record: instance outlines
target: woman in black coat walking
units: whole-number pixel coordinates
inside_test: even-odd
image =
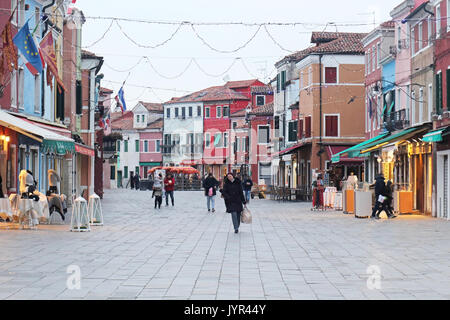
[[[246,203],[244,195],[241,181],[237,178],[236,179],[232,173],[228,173],[224,182],[222,194],[224,198],[227,213],[231,213],[233,225],[236,233],[237,233],[240,225],[240,217],[243,210],[243,207]]]

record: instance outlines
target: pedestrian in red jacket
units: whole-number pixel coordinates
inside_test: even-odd
[[[174,205],[174,194],[175,180],[172,175],[172,174],[169,173],[164,180],[164,185],[166,197],[166,206],[170,205],[168,203],[169,196],[170,194],[172,205],[173,207]]]

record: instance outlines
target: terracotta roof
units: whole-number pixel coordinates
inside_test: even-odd
[[[165,104],[184,102],[199,102],[227,100],[250,100],[246,96],[231,89],[224,86],[213,86],[193,93],[179,98],[173,98]]]
[[[100,90],[101,93],[109,94],[107,93],[113,93],[113,90],[103,87],[101,87]]]
[[[313,53],[325,53],[333,54],[337,53],[354,54],[364,54],[364,50],[361,41],[368,33],[356,33],[334,32],[312,32],[311,43],[317,44],[316,45],[294,53],[285,57],[274,65],[277,67],[285,62],[293,61],[297,62],[309,55]]]
[[[273,103],[269,103],[262,106],[256,108],[252,110],[249,114],[252,115],[260,116],[265,115],[273,115],[274,111],[274,107]]]
[[[125,111],[120,117],[116,118],[115,119],[115,114],[114,112],[111,121],[111,125],[112,129],[121,130],[129,130],[133,129],[133,113],[130,111]]]
[[[228,81],[225,85],[226,87],[233,88],[242,88],[251,86],[253,84],[259,80],[257,79],[251,79],[249,80],[232,81]]]
[[[273,90],[271,86],[267,85],[269,86],[252,86],[251,89],[251,93],[262,93],[273,94]]]
[[[90,58],[101,59],[104,58],[96,55],[96,54],[86,50],[81,50],[81,57],[84,58]]]
[[[163,113],[163,104],[159,103],[154,103],[139,101],[139,103],[143,105],[148,111],[152,112]]]
[[[395,21],[391,20],[389,21],[387,21],[380,24],[380,27],[385,28],[395,28]]]
[[[150,129],[162,129],[163,127],[163,119],[159,119],[153,122],[148,124],[147,128]]]
[[[244,109],[246,108],[242,109],[231,114],[230,113],[230,117],[244,117],[246,114],[246,109]]]

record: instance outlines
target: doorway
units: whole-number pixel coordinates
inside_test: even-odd
[[[118,170],[117,173],[117,187],[120,188],[122,187],[122,170]]]

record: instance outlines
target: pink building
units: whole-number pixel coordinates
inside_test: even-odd
[[[162,164],[162,160],[161,143],[163,136],[163,118],[151,123],[147,127],[145,131],[140,131],[140,149],[139,158],[140,176],[146,180],[148,176],[147,171],[152,167],[157,166]]]

